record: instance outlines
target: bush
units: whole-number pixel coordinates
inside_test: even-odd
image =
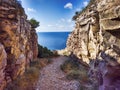
[[[65,72],[66,74],[66,78],[70,80],[74,80],[73,79],[77,80],[81,82],[82,81],[83,82],[87,82],[88,81],[88,77],[87,72],[88,72],[85,68],[84,66],[80,65],[81,64],[77,61],[69,59],[70,60],[66,60],[61,66],[61,70]]]
[[[52,60],[51,59],[47,59],[43,58],[44,59],[38,59],[30,62],[30,67],[28,67],[25,71],[24,75],[23,75],[19,77],[9,84],[5,90],[34,90],[34,87],[39,77],[40,73],[40,69],[41,69],[48,64],[52,62]]]
[[[31,20],[30,18],[30,23],[32,27],[33,28],[37,28],[39,26],[39,22],[33,18]]]
[[[87,82],[88,80],[87,72],[84,70],[80,71],[82,70],[71,70],[67,75],[67,79],[71,80],[75,80],[74,79],[79,81],[82,82],[80,81],[84,82]]]
[[[67,75],[67,79],[71,80],[74,79],[78,80],[80,76],[80,71],[78,70],[71,70]]]
[[[75,70],[79,69],[79,63],[78,63],[73,60],[67,60],[61,65],[61,69],[65,72],[67,73],[71,70]]]
[[[30,66],[31,67],[36,67],[36,68],[40,69],[49,64],[52,62],[52,59],[41,58],[43,59],[39,59],[36,61],[31,61]]]
[[[35,67],[32,67],[28,68],[24,74],[25,75],[20,76],[8,85],[5,90],[28,90],[26,89],[30,90],[33,90],[34,86],[35,85],[37,80],[38,80],[39,76],[39,69]]]
[[[50,57],[57,56],[57,53],[54,53],[51,51],[46,47],[44,47],[38,44],[38,56],[39,58]]]

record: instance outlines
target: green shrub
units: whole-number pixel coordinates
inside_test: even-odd
[[[66,74],[66,78],[70,80],[74,80],[73,79],[77,80],[81,82],[81,81],[84,82],[88,82],[88,77],[87,72],[88,72],[86,68],[84,66],[80,65],[80,63],[78,61],[69,59],[70,60],[67,60],[60,66],[62,71],[64,71]]]
[[[50,57],[57,56],[57,53],[54,53],[51,51],[46,47],[44,47],[38,44],[38,56],[39,58]]]
[[[33,28],[37,28],[39,26],[39,22],[33,18],[29,20],[32,27]]]

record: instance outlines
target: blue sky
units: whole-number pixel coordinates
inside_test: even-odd
[[[74,27],[74,21],[72,21],[72,18],[76,11],[79,11],[88,4],[89,0],[20,0],[22,1],[22,5],[25,9],[26,14],[28,15],[28,19],[33,18],[34,18],[38,21],[40,22],[40,28],[39,26],[36,30],[39,32],[59,32],[72,31]]]

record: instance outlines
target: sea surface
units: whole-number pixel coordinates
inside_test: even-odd
[[[60,50],[65,48],[66,47],[66,43],[68,36],[71,32],[37,32],[38,38],[38,43],[43,46],[46,47],[51,50]]]

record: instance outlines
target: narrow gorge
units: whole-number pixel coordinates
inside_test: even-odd
[[[0,0],[0,90],[4,90],[4,89],[9,83],[13,81],[18,77],[23,75],[26,69],[26,68],[30,67],[30,62],[36,59],[38,55],[38,48],[39,50],[40,56],[48,56],[42,63],[42,65],[47,67],[42,68],[37,84],[35,87],[36,90],[68,90],[94,90],[90,88],[96,85],[99,90],[120,90],[120,0],[90,0],[89,5],[81,11],[76,13],[76,15],[72,17],[75,22],[75,26],[74,30],[70,33],[66,44],[66,48],[63,50],[58,50],[58,54],[61,53],[65,53],[64,56],[57,56],[57,51],[53,51],[58,58],[55,57],[52,52],[45,47],[40,46],[38,47],[38,40],[37,42],[38,37],[35,28],[34,29],[28,19],[23,7],[22,7],[21,3],[16,0]],[[79,80],[75,80],[71,81],[66,78],[66,73],[61,70],[61,66],[65,60],[72,61],[71,64],[78,68],[81,68],[79,72],[80,73],[82,72],[84,78],[80,79],[85,80],[89,78],[92,82],[92,86],[90,82],[84,83],[84,80],[81,84]],[[40,51],[42,47],[42,52],[46,52],[48,50],[50,54],[46,53],[43,55],[41,55]],[[83,83],[87,88],[80,89],[80,84],[81,86]],[[86,70],[88,74],[84,71],[86,76],[84,76],[82,70]],[[47,66],[44,62],[51,63]],[[68,65],[68,69],[72,67],[73,66]],[[49,57],[49,55],[54,56],[54,58]],[[77,67],[73,62],[77,62]],[[34,63],[38,67],[38,63]],[[52,27],[52,24],[47,26]],[[66,57],[65,55],[70,55]],[[30,87],[32,89],[30,90],[35,90]]]

